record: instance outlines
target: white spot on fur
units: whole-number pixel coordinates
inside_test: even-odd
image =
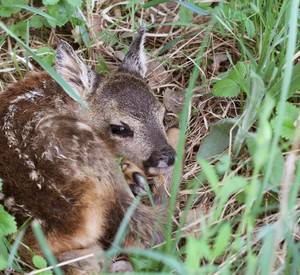
[[[37,179],[38,181],[39,176],[38,172],[34,170],[29,174],[29,175],[31,179],[36,181]]]
[[[22,152],[20,148],[19,149],[19,144],[22,144],[22,147],[26,145],[25,141],[30,131],[32,130],[33,126],[38,119],[40,119],[41,113],[37,113],[33,118],[33,119],[25,124],[23,129],[18,129],[16,125],[17,118],[15,117],[18,107],[19,102],[24,100],[33,102],[37,96],[43,96],[42,91],[38,90],[36,91],[31,91],[17,97],[10,102],[10,106],[8,108],[8,112],[4,118],[4,122],[2,130],[3,130],[7,139],[8,146],[14,150],[18,155],[19,159],[24,160],[24,162],[28,168],[32,169],[30,176],[31,179],[36,180],[38,179],[38,175],[35,170],[35,165],[33,161],[30,156]],[[13,198],[9,199],[5,201],[8,205],[12,205],[14,203]],[[22,140],[18,140],[16,133],[17,131],[21,133]],[[39,188],[41,189],[41,183],[38,183]],[[19,207],[24,208],[20,204]]]
[[[10,208],[14,206],[15,206],[15,201],[13,197],[8,197],[4,202],[4,206],[8,208]]]
[[[54,189],[60,196],[62,198],[67,202],[69,203],[69,199],[63,194],[59,188],[58,189],[55,183],[51,183],[49,186],[50,189]]]
[[[77,122],[76,123],[76,124],[78,128],[78,129],[83,130],[91,131],[92,133],[92,128],[86,124],[85,123]]]
[[[4,194],[0,192],[0,200],[3,200],[4,196]]]

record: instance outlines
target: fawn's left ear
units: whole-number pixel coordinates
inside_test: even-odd
[[[66,81],[77,94],[84,100],[90,92],[92,92],[93,87],[96,77],[96,73],[88,66],[84,62],[81,57],[77,55],[71,45],[66,42],[62,40],[58,46],[56,53],[56,70],[59,75]]]
[[[139,29],[137,34],[135,38],[131,44],[129,50],[125,56],[123,61],[120,67],[120,70],[123,70],[132,73],[141,77],[144,78],[145,75],[147,70],[146,63],[146,57],[144,52],[144,48],[143,43],[144,45],[146,27],[146,23],[143,23]]]

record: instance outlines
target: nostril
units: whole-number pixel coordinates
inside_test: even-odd
[[[174,149],[167,149],[167,151],[166,149],[160,157],[160,160],[163,161],[169,165],[173,165],[175,161],[175,157],[176,153],[175,153]]]

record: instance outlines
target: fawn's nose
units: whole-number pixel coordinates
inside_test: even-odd
[[[175,161],[176,153],[174,149],[170,146],[171,147],[166,147],[159,151],[157,150],[153,152],[147,160],[143,162],[143,164],[146,170],[149,170],[149,168],[167,168],[173,165]]]

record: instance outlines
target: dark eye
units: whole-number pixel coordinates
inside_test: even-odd
[[[126,137],[133,137],[133,133],[128,126],[118,125],[110,125],[110,130],[112,134],[117,136],[125,138]]]

